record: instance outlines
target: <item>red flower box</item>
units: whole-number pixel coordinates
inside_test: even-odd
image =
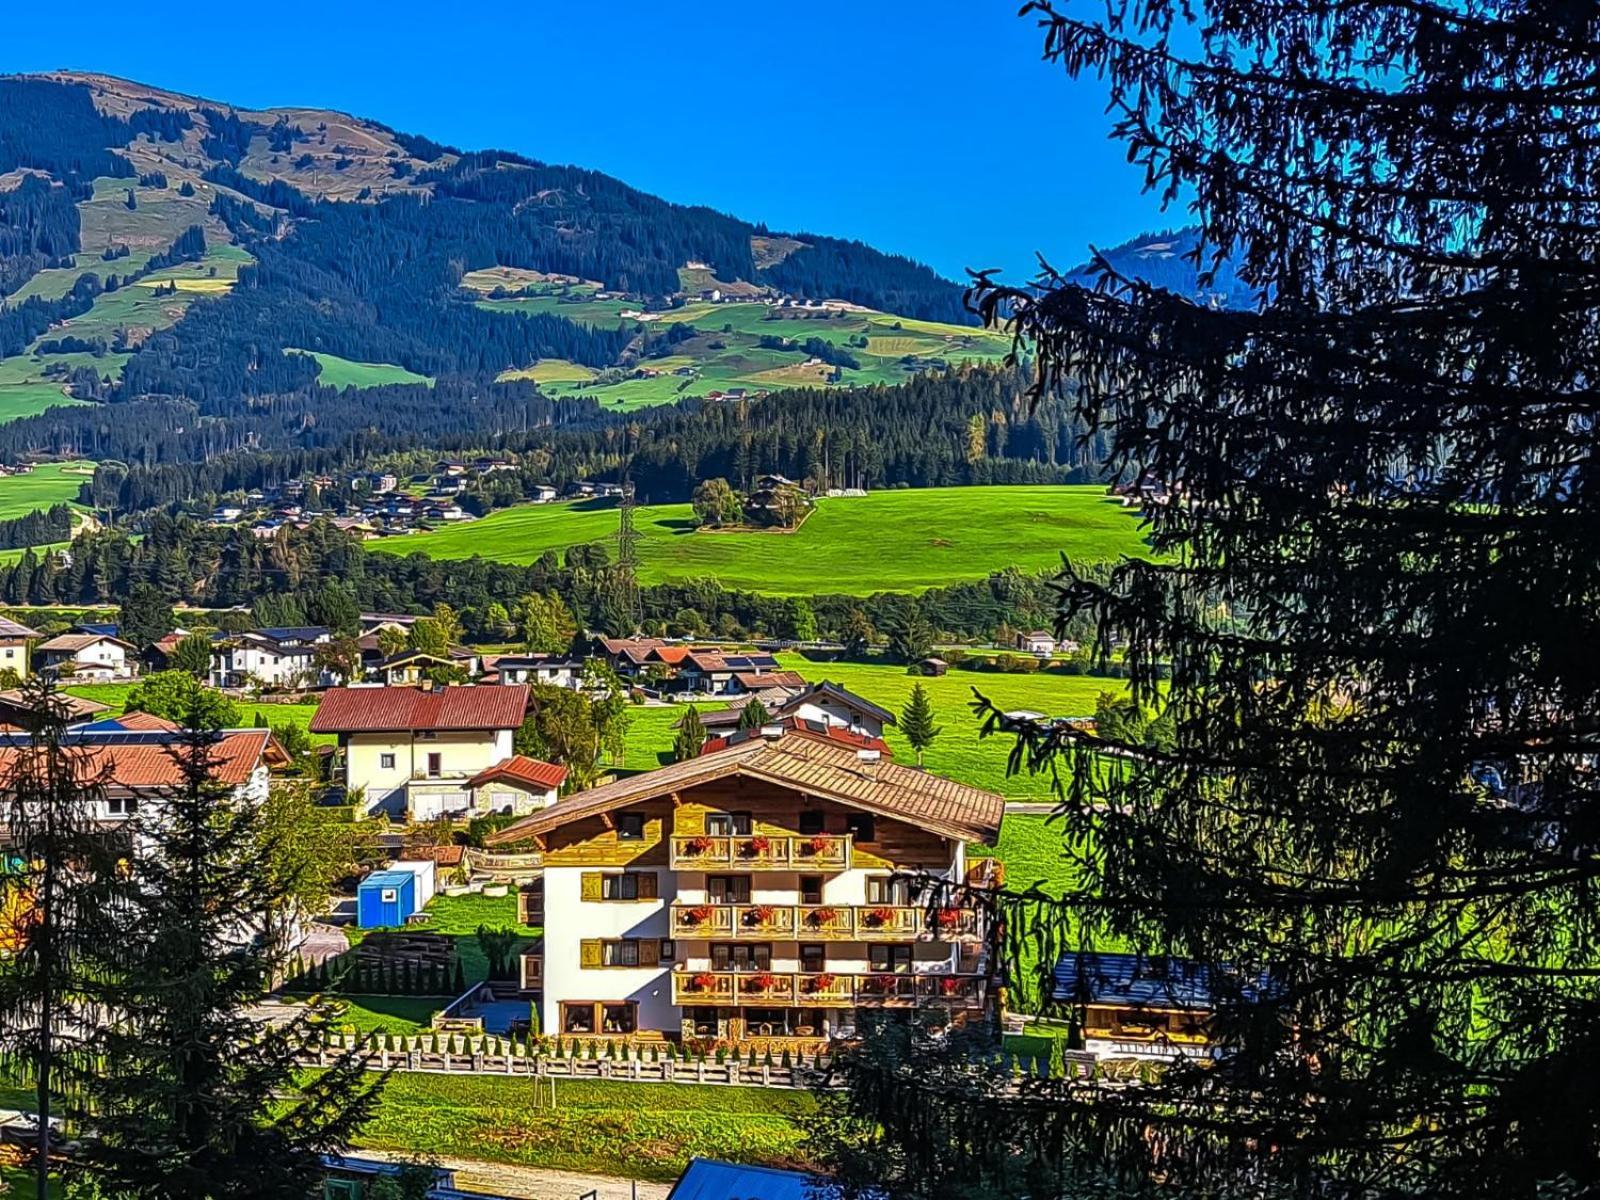
[[[880,906],[868,910],[865,916],[868,923],[874,926],[885,926],[895,921],[896,911],[893,907]]]
[[[959,978],[948,977],[940,980],[940,992],[946,996],[955,996],[963,993],[965,981]]]
[[[761,926],[772,922],[776,915],[776,907],[764,904],[750,907],[745,911],[744,918],[745,924],[751,926]]]
[[[813,993],[823,993],[831,990],[837,982],[837,976],[830,973],[820,973],[810,977],[806,981],[806,991]]]
[[[934,925],[941,929],[953,929],[960,925],[963,919],[963,910],[958,907],[943,907],[934,912]]]
[[[806,845],[807,850],[811,855],[816,856],[829,852],[834,847],[834,839],[825,835],[818,835],[812,837]]]
[[[715,989],[717,982],[717,976],[707,973],[699,973],[690,978],[690,990],[696,992],[709,992]]]
[[[823,926],[831,924],[838,919],[838,910],[832,907],[823,906],[814,909],[807,913],[807,923],[813,926]]]
[[[862,982],[862,990],[874,994],[889,994],[895,991],[897,977],[892,974],[878,974],[867,976]]]
[[[684,924],[695,926],[705,924],[711,921],[714,915],[714,908],[709,905],[700,905],[684,911]]]
[[[743,854],[747,857],[756,857],[768,854],[772,848],[772,843],[770,838],[764,835],[758,835],[750,838],[744,843]]]
[[[743,990],[750,993],[763,993],[771,991],[777,984],[777,976],[768,972],[757,972],[747,977],[744,982]]]
[[[712,837],[705,835],[699,835],[690,839],[688,843],[689,850],[695,854],[704,854],[711,850],[715,843]]]

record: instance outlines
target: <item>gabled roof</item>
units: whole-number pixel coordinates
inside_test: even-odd
[[[1211,968],[1191,960],[1144,954],[1065,951],[1053,971],[1053,999],[1076,1004],[1113,1004],[1132,1008],[1208,1010],[1214,1006],[1217,980]],[[1261,998],[1278,989],[1278,985],[1266,974],[1253,978],[1227,981],[1246,1000]]]
[[[782,708],[786,712],[798,707],[811,699],[831,699],[847,707],[872,715],[884,724],[893,725],[897,724],[895,716],[887,710],[835,683],[828,681],[822,681],[789,700]]]
[[[39,632],[8,617],[0,616],[0,639],[35,638],[40,636]]]
[[[874,750],[885,756],[892,757],[891,748],[880,738],[868,737],[841,726],[825,722],[808,720],[794,716],[788,716],[771,722],[759,728],[739,729],[710,738],[702,748],[702,755],[758,737],[767,736],[764,730],[778,728],[804,736],[835,742],[857,749]]]
[[[494,782],[504,782],[529,786],[542,790],[558,788],[565,780],[569,771],[562,766],[522,755],[515,755],[485,769],[467,781],[466,788],[473,789]]]
[[[456,686],[427,691],[407,687],[333,688],[326,692],[308,727],[311,733],[333,733],[513,729],[521,725],[527,710],[529,690],[526,685],[500,685],[492,686]]]
[[[810,685],[798,671],[786,670],[779,671],[752,671],[735,673],[735,679],[743,686],[753,691],[760,691],[773,688],[804,689]]]
[[[314,641],[318,638],[329,635],[330,631],[327,627],[314,626],[304,627],[263,627],[253,632],[276,642]]]
[[[184,735],[160,730],[100,730],[71,730],[62,743],[70,748],[68,760],[84,781],[103,781],[107,788],[129,790],[175,789],[185,784],[184,763],[188,748]],[[259,766],[283,755],[268,729],[223,730],[209,747],[213,779],[232,787],[245,783]],[[0,780],[6,777],[19,758],[32,752],[31,738],[24,734],[0,734]]]
[[[55,704],[68,721],[80,720],[108,710],[110,706],[101,702],[77,696],[57,690],[53,695]],[[33,711],[28,693],[22,688],[0,689],[0,709],[28,712]]]
[[[136,650],[134,646],[111,634],[99,633],[72,633],[57,636],[40,644],[38,650],[75,653],[90,646],[103,641],[115,642],[129,650]]]
[[[728,1163],[698,1157],[692,1159],[668,1195],[667,1200],[837,1200],[844,1190],[824,1177],[793,1170]],[[882,1193],[870,1188],[864,1195],[871,1200],[881,1200]]]
[[[754,737],[670,766],[574,794],[490,837],[491,844],[505,844],[542,834],[575,820],[720,779],[741,777],[769,783],[921,826],[945,837],[990,842],[997,836],[1006,803],[1001,796],[885,760],[863,761],[860,750],[829,738],[810,737],[787,728],[775,738]]]
[[[394,655],[378,664],[379,669],[386,670],[409,662],[418,661],[444,666],[453,665],[449,658],[442,657],[418,650],[405,650]]]

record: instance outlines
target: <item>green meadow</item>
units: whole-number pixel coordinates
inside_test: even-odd
[[[318,381],[325,386],[341,389],[352,387],[359,389],[377,387],[393,384],[424,384],[432,386],[435,379],[393,364],[360,362],[321,352],[291,348],[287,353],[308,355],[319,364]]]
[[[0,476],[0,520],[18,518],[36,510],[47,509],[60,502],[76,503],[81,485],[92,476],[94,464],[85,462],[39,464],[28,475]]]
[[[829,592],[864,595],[880,591],[912,592],[955,582],[980,579],[1007,566],[1033,572],[1058,568],[1063,552],[1080,561],[1101,561],[1148,553],[1138,520],[1096,486],[1000,486],[879,491],[863,497],[823,498],[797,532],[697,531],[688,504],[642,506],[636,511],[641,581],[647,584],[692,578],[715,578],[726,587],[777,595],[806,595]],[[532,563],[547,551],[614,539],[618,517],[612,503],[580,502],[515,507],[462,526],[371,544],[375,552],[456,560],[475,556],[518,564]]]

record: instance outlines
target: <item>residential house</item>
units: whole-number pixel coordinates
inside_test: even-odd
[[[522,755],[514,756],[485,769],[467,781],[466,787],[471,794],[471,810],[476,813],[509,813],[524,815],[553,804],[568,773],[565,767]]]
[[[214,637],[209,678],[212,686],[222,688],[262,687],[272,689],[294,689],[325,686],[333,680],[317,663],[318,648],[331,640],[330,630],[320,627],[303,628],[268,628],[235,634],[220,634]]]
[[[1056,652],[1057,644],[1055,637],[1048,631],[1036,630],[1017,634],[1016,639],[1017,648],[1029,653],[1041,656],[1048,656]]]
[[[28,730],[36,727],[40,719],[40,714],[30,695],[21,688],[0,690],[0,731]],[[53,694],[57,718],[67,723],[73,724],[85,722],[109,710],[109,705],[58,691]]]
[[[18,680],[26,679],[30,673],[30,642],[40,636],[39,632],[10,618],[0,617],[0,670],[8,669],[14,672]]]
[[[895,716],[887,710],[835,683],[825,681],[797,690],[785,687],[731,698],[726,708],[703,713],[702,720],[708,732],[736,727],[740,724],[743,707],[758,698],[772,723],[794,718],[826,726],[842,728],[870,739],[882,739],[884,726],[897,724]]]
[[[503,655],[495,659],[494,668],[501,684],[543,684],[575,690],[581,687],[585,664],[583,660],[564,656],[544,655],[519,656]]]
[[[309,724],[310,733],[335,735],[338,740],[332,770],[349,793],[362,793],[366,810],[422,821],[448,813],[470,811],[473,798],[468,782],[481,772],[514,756],[513,735],[526,715],[529,694],[526,686],[454,686],[427,690],[409,687],[342,687],[329,689]]]
[[[694,650],[684,656],[677,673],[677,682],[682,690],[713,695],[736,694],[741,688],[735,677],[741,674],[773,672],[778,670],[777,660],[769,653],[731,653],[714,650]]]
[[[542,977],[542,1027],[548,1034],[579,1037],[654,1034],[693,1040],[850,1035],[861,1010],[942,1006],[969,1015],[984,1013],[992,998],[979,913],[955,906],[935,908],[928,887],[967,880],[966,843],[996,839],[1005,809],[1003,797],[897,764],[846,730],[791,728],[743,732],[698,757],[570,795],[491,836],[491,846],[532,840],[542,851],[545,912],[539,962],[525,965],[525,978]]]
[[[406,650],[378,663],[373,672],[381,683],[388,687],[418,687],[429,678],[429,672],[449,668],[455,665],[450,658],[438,656],[415,650]]]
[[[531,489],[528,499],[533,503],[547,503],[555,501],[558,497],[557,489],[549,485],[537,485]]]
[[[1217,1053],[1209,1023],[1216,1007],[1213,969],[1197,962],[1157,955],[1097,952],[1064,952],[1053,971],[1053,999],[1081,1011],[1085,1051],[1102,1058],[1172,1059],[1176,1057],[1211,1058]],[[1234,983],[1245,1001],[1265,996],[1277,985],[1266,975]]]
[[[38,650],[42,660],[42,670],[62,679],[105,681],[131,679],[137,676],[137,648],[113,635],[101,633],[67,633],[40,643]]]

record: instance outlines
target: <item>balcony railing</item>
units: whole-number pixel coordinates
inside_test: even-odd
[[[775,938],[824,941],[964,940],[979,935],[978,913],[973,909],[944,908],[931,911],[920,906],[855,905],[698,904],[677,902],[672,906],[673,936],[688,938]]]
[[[686,1006],[709,1005],[728,1006],[744,1004],[813,1007],[909,1007],[941,1004],[962,1008],[981,1007],[984,997],[985,977],[974,975],[936,974],[856,974],[678,970],[673,973],[673,1003]]]
[[[757,835],[748,836],[680,835],[671,838],[671,868],[682,870],[713,869],[839,871],[850,869],[851,861],[851,834],[837,834],[809,836]]]

